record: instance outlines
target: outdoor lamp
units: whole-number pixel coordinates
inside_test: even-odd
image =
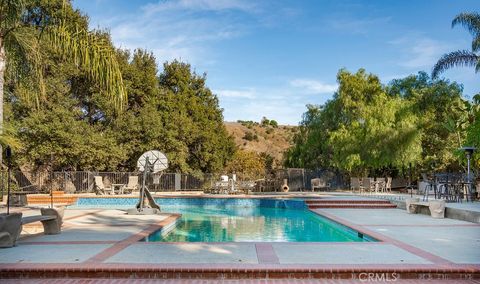
[[[473,153],[476,149],[475,147],[469,146],[465,146],[459,149],[462,150],[466,153],[467,161],[467,181],[470,182],[470,160]]]
[[[10,146],[7,146],[5,150],[5,155],[7,162],[7,169],[8,173],[7,178],[7,215],[9,215],[10,203],[10,187],[11,163],[12,152]]]

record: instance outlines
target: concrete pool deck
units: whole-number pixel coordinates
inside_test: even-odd
[[[41,225],[25,226],[24,234],[17,247],[0,250],[0,277],[15,278],[26,276],[31,278],[60,277],[115,277],[160,278],[312,278],[337,278],[352,279],[364,273],[388,273],[389,277],[397,273],[401,278],[426,279],[478,279],[480,275],[480,224],[450,219],[436,219],[423,215],[411,215],[400,209],[312,209],[317,213],[379,239],[380,242],[346,243],[285,243],[281,242],[205,243],[182,243],[138,242],[145,236],[175,221],[179,215],[139,216],[126,215],[123,211],[102,209],[74,210],[68,209],[65,214],[65,221],[62,234],[47,236],[35,233]],[[22,209],[25,216],[38,214],[38,210]],[[370,197],[350,197],[350,199],[367,199]]]

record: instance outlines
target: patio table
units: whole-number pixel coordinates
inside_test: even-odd
[[[123,195],[124,191],[125,184],[121,183],[117,183],[119,184],[111,184],[112,190],[112,194],[115,194],[116,193],[115,188],[118,188],[118,193]]]

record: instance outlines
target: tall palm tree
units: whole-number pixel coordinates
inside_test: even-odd
[[[40,41],[46,41],[67,60],[72,60],[77,65],[87,70],[88,76],[99,84],[115,105],[117,109],[121,109],[126,96],[121,74],[114,51],[108,42],[94,33],[77,26],[67,25],[66,11],[70,4],[69,0],[53,0],[62,5],[62,17],[56,19],[50,15],[42,16],[40,23],[27,23],[28,8],[35,4],[35,0],[0,0],[0,136],[3,132],[3,106],[5,75],[8,66],[18,81],[22,81],[27,75],[29,79],[34,79],[39,92],[35,92],[35,100],[38,101],[40,96],[45,95],[45,89],[43,84],[42,53],[40,46]],[[0,165],[1,163],[1,144],[0,146]]]
[[[442,56],[435,65],[432,72],[432,77],[437,78],[439,74],[455,66],[466,66],[475,67],[476,72],[480,72],[480,56],[478,53],[480,50],[480,14],[475,12],[470,13],[462,13],[456,16],[452,22],[452,28],[457,25],[461,25],[467,29],[473,36],[471,51],[467,50],[460,50],[449,53]]]

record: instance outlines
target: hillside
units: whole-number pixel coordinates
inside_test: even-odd
[[[278,127],[268,126],[263,126],[258,123],[252,122],[225,122],[226,129],[234,138],[237,146],[242,149],[259,153],[265,153],[275,158],[277,162],[281,163],[283,156],[283,152],[291,146],[292,142],[293,136],[297,128],[296,126],[289,126],[279,125]]]

